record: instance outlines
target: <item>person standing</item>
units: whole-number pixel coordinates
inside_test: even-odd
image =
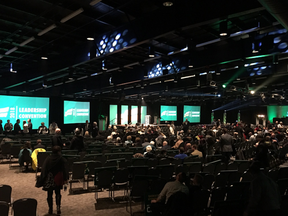
[[[57,123],[53,121],[49,126],[49,133],[52,135],[56,134],[55,133],[55,131],[58,127]]]
[[[97,125],[97,122],[93,122],[92,133],[92,137],[94,138],[98,135],[99,129]]]
[[[17,119],[15,124],[14,125],[14,131],[15,135],[22,133],[21,132],[20,121],[21,120]]]
[[[28,125],[24,119],[23,124],[23,132],[24,134],[28,134],[29,132]]]
[[[5,133],[10,133],[12,131],[13,127],[12,123],[10,123],[10,120],[7,120],[7,122],[4,126]]]
[[[39,126],[38,131],[39,134],[48,134],[48,128],[46,127],[44,122],[41,122],[41,126]]]
[[[84,128],[84,134],[86,131],[90,132],[90,125],[88,121],[89,120],[86,120]]]
[[[233,146],[233,137],[229,134],[226,132],[228,131],[225,127],[223,130],[223,133],[220,138],[220,144],[222,151],[222,158],[223,162],[227,163],[228,164],[230,157],[233,151],[232,144]]]
[[[184,133],[187,133],[188,129],[189,129],[190,123],[187,118],[186,119],[182,124]]]
[[[58,128],[55,130],[55,134],[52,138],[52,146],[60,146],[61,150],[63,147],[64,145],[65,147],[65,145],[62,140],[61,137],[61,130],[62,129]]]
[[[32,126],[31,119],[29,119],[27,120],[28,124],[28,129],[30,134],[32,134]]]
[[[71,143],[70,149],[72,150],[76,149],[74,150],[78,150],[78,152],[82,152],[84,149],[84,143],[83,139],[84,140],[83,136],[79,135],[81,134],[81,131],[78,129],[75,130],[75,135],[72,140]]]
[[[0,134],[3,134],[3,131],[2,120],[0,120]]]
[[[54,190],[56,195],[57,215],[61,215],[61,189],[63,189],[63,185],[67,183],[69,178],[68,170],[66,169],[67,165],[67,161],[61,154],[61,147],[56,145],[52,147],[52,155],[49,155],[44,162],[41,172],[39,183],[37,181],[37,187],[39,187],[43,186],[43,190],[47,191],[47,201],[49,209],[48,214],[53,214],[53,192]]]

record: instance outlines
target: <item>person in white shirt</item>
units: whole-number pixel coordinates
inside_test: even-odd
[[[277,126],[277,128],[283,128],[283,122],[281,120],[280,122]]]
[[[24,119],[23,124],[23,132],[24,134],[28,134],[29,132],[28,125]]]
[[[38,131],[39,134],[48,134],[48,128],[46,127],[44,122],[41,122],[41,126],[39,126]]]

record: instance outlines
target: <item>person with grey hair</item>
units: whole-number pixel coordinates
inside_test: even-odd
[[[82,152],[84,149],[84,138],[85,137],[81,136],[81,131],[77,128],[75,131],[75,135],[72,140],[71,143],[70,149],[72,150],[76,149],[74,150],[78,150],[78,152]]]
[[[91,133],[93,138],[94,138],[98,135],[99,129],[97,123],[98,122],[93,122],[92,129],[92,133]]]
[[[144,153],[144,157],[147,158],[155,158],[155,155],[152,150],[153,150],[151,145],[147,145],[149,146],[146,146],[146,151]]]
[[[53,121],[50,125],[49,128],[49,134],[54,135],[56,130],[58,127],[57,123]]]
[[[58,128],[55,130],[55,134],[52,138],[52,146],[60,146],[61,150],[65,145],[65,143],[63,143],[61,136],[61,130],[62,129]]]
[[[27,120],[28,124],[28,129],[30,134],[32,134],[32,124],[31,119],[29,119]]]
[[[41,126],[39,126],[38,131],[39,134],[48,134],[48,128],[46,127],[44,122],[41,122]]]

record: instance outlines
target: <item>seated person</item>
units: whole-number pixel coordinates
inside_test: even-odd
[[[38,134],[48,134],[48,128],[46,127],[44,122],[41,122],[41,126],[39,126],[38,130]]]
[[[41,148],[45,149],[45,147],[46,146],[42,145],[42,140],[40,139],[37,140],[37,145],[34,146],[34,149]]]
[[[175,155],[175,158],[182,159],[186,158],[187,156],[188,155],[184,153],[185,151],[184,152],[184,147],[180,147],[179,152],[179,154]]]
[[[144,143],[142,143],[142,147],[146,147],[146,146],[150,145],[149,140],[150,139],[146,138],[144,139]]]
[[[163,141],[162,145],[162,147],[163,145],[162,150],[169,150],[170,148],[170,144],[169,146],[167,141]]]
[[[106,144],[109,145],[114,145],[114,143],[112,137],[113,136],[108,136],[107,139]]]
[[[19,164],[21,167],[25,165],[23,164],[26,163],[25,167],[25,171],[28,171],[28,167],[31,162],[32,162],[31,155],[32,154],[31,145],[30,141],[26,141],[24,145],[23,149],[21,149],[19,154],[18,156],[19,160]]]
[[[140,137],[136,137],[135,141],[135,145],[133,146],[138,147],[142,147],[141,137],[140,139]]]
[[[188,195],[189,194],[189,190],[188,187],[183,184],[186,180],[186,174],[181,172],[176,176],[176,180],[171,182],[166,183],[166,184],[159,195],[156,200],[151,200],[151,209],[153,213],[153,215],[161,215],[162,211],[163,213],[167,207],[167,205],[166,205],[170,197],[174,194],[178,192],[181,192]]]
[[[90,138],[89,131],[85,131],[84,137],[86,138]]]
[[[127,140],[125,141],[124,146],[131,146],[133,142],[132,141],[132,137],[131,136],[127,136]]]
[[[204,157],[203,156],[202,152],[197,150],[197,145],[192,145],[192,151],[191,155],[193,156],[197,156],[196,155],[200,158]]]
[[[144,152],[144,157],[147,158],[155,158],[155,154],[153,153],[152,148],[149,144],[146,148],[146,152]]]
[[[185,151],[186,149],[185,154],[187,154],[187,156],[191,156],[192,151],[193,152],[191,143],[187,143],[185,147]]]

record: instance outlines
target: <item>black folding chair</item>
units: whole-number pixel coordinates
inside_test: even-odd
[[[206,189],[210,190],[212,185],[215,180],[214,175],[210,174],[206,174],[203,179],[202,186],[205,190]]]
[[[170,160],[167,158],[161,158],[159,161],[159,165],[169,165],[170,164]],[[177,164],[178,166],[181,162],[181,160],[179,164]]]
[[[231,185],[227,188],[227,192],[226,199],[227,201],[238,200],[248,200],[249,194],[250,183],[248,182],[238,182]]]
[[[3,216],[8,216],[9,212],[9,206],[7,202],[1,201],[0,202],[0,215]]]
[[[13,203],[13,208],[14,216],[36,216],[37,208],[37,201],[36,199],[26,198],[25,199],[21,199],[17,200]]]
[[[216,188],[212,190],[211,195],[211,201],[209,206],[211,210],[214,206],[215,202],[220,201],[224,201],[224,200],[226,193],[226,188]]]
[[[128,178],[129,174],[128,169],[119,169],[115,171],[114,176],[112,187],[113,194],[112,197],[113,201],[115,197],[115,191],[123,189],[124,193],[124,197],[126,197],[128,194],[129,180]]]
[[[237,216],[242,216],[244,211],[244,209],[243,202],[239,200],[235,201],[219,201],[215,202],[215,204],[213,210],[212,216],[232,216],[230,215]]]
[[[5,143],[1,145],[1,154],[3,158],[2,161],[5,157],[7,160],[10,156],[11,152],[11,144],[9,143]]]
[[[22,145],[19,145],[15,144],[11,146],[10,157],[10,159],[9,168],[13,167],[12,166],[12,159],[18,159],[19,157],[19,155]]]
[[[77,183],[81,181],[82,180],[84,180],[84,175],[85,167],[86,169],[85,163],[79,162],[81,163],[77,162],[75,162],[73,163],[72,172],[72,177],[70,181],[69,182],[70,186],[69,191],[70,194],[74,194],[72,193],[74,192],[72,187],[72,183]],[[85,181],[83,181],[83,184],[85,184]],[[84,185],[83,186],[84,188]]]
[[[8,185],[0,185],[0,201],[3,201],[9,204],[10,206],[12,202],[11,195],[12,191],[12,187]]]
[[[161,165],[157,166],[158,173],[160,174],[160,178],[166,180],[170,180],[172,178],[174,171],[174,165]]]
[[[279,191],[281,195],[282,196],[287,194],[288,184],[288,178],[284,179],[279,179],[277,182],[279,189]]]
[[[242,182],[251,182],[253,178],[252,174],[250,173],[251,172],[245,171],[242,176],[241,181]]]

